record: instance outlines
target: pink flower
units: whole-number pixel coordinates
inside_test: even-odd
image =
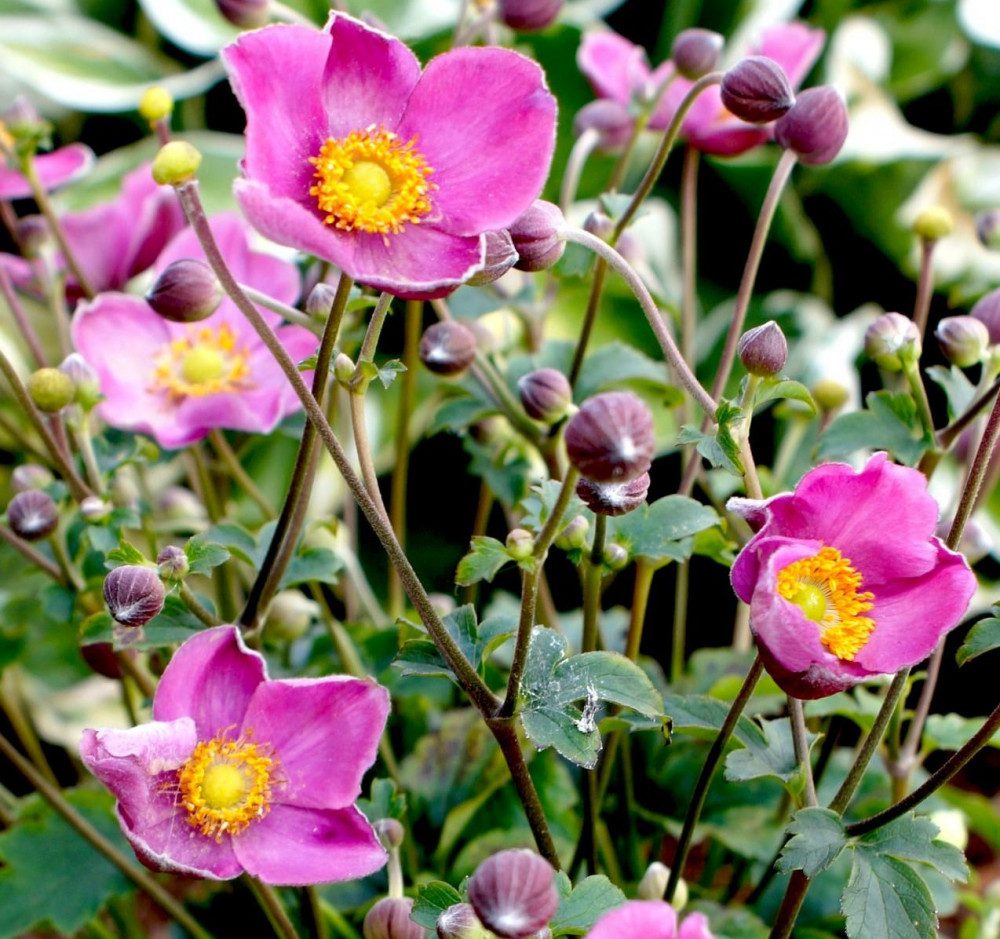
[[[678,929],[676,912],[673,907],[661,900],[631,900],[601,916],[587,935],[588,939],[623,939],[629,937],[648,939],[714,939],[705,914],[695,913],[688,915]]]
[[[213,315],[189,326],[163,320],[140,298],[118,293],[105,293],[79,306],[71,328],[75,347],[98,372],[104,400],[99,406],[99,414],[114,427],[151,434],[164,448],[177,448],[202,438],[213,427],[264,433],[273,429],[279,421],[299,408],[298,398],[268,350],[231,301],[225,298]],[[289,262],[249,249],[247,224],[233,214],[221,214],[210,221],[226,262],[238,280],[291,304],[300,292],[298,269]],[[281,317],[262,308],[261,313],[296,362],[315,352],[317,338],[304,328],[289,325],[277,327]],[[184,229],[159,256],[155,268],[158,273],[176,259],[204,257],[192,230]]]
[[[44,154],[39,154],[34,157],[34,164],[43,188],[47,191],[51,191],[84,175],[94,165],[95,155],[90,148],[82,144],[75,143]],[[0,200],[13,200],[32,197],[32,191],[27,179],[20,171],[5,164],[0,153]],[[0,124],[0,135],[6,133]]]
[[[381,869],[386,856],[369,823],[355,805],[363,774],[373,762],[389,709],[388,693],[375,682],[344,677],[268,680],[264,658],[245,647],[236,626],[222,626],[200,633],[180,646],[161,678],[153,702],[153,722],[126,730],[85,730],[81,745],[82,762],[116,795],[118,819],[138,858],[155,869],[215,879],[232,879],[245,870],[268,884],[299,885],[354,879]]]
[[[750,606],[750,623],[768,672],[786,692],[805,699],[823,697],[845,689],[872,676],[892,673],[922,661],[961,619],[976,588],[976,580],[963,556],[946,548],[934,534],[939,508],[928,492],[925,477],[916,470],[889,463],[885,453],[877,453],[859,473],[846,464],[825,464],[808,471],[793,491],[763,501],[732,499],[728,507],[760,528],[738,556],[730,574],[735,593]]]
[[[354,279],[405,298],[444,296],[484,266],[483,232],[508,227],[534,202],[546,178],[554,145],[556,105],[538,65],[518,54],[498,48],[460,48],[438,56],[422,72],[418,60],[404,44],[345,15],[334,14],[323,31],[281,24],[246,33],[222,52],[234,90],[247,113],[245,178],[236,182],[235,195],[249,221],[267,237],[331,261]]]

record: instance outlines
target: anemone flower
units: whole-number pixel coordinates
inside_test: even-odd
[[[588,934],[588,939],[621,939],[625,937],[641,937],[645,939],[714,939],[705,914],[695,913],[687,916],[678,928],[677,915],[673,907],[661,900],[634,900],[626,902],[601,916]]]

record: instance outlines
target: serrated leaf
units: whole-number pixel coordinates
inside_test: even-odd
[[[993,617],[989,617],[974,624],[968,632],[964,641],[956,653],[956,662],[961,666],[982,654],[1000,648],[1000,619]]]
[[[145,556],[127,541],[122,540],[117,547],[107,553],[106,558],[106,566],[110,569],[120,566],[131,565],[145,565],[147,562]]]
[[[521,526],[535,533],[540,532],[555,506],[563,484],[559,481],[550,479],[532,487],[531,492],[521,500],[520,507],[522,514],[520,521]],[[594,516],[575,493],[570,498],[563,515],[563,520],[567,523],[576,516],[582,514],[592,521]]]
[[[924,731],[924,746],[928,751],[935,749],[950,751],[960,750],[979,730],[983,724],[983,718],[970,718],[954,713],[929,715],[926,721]],[[1000,730],[990,740],[987,745],[1000,747]]]
[[[456,583],[462,587],[484,580],[491,581],[498,571],[511,560],[504,544],[493,538],[486,536],[476,536],[472,539],[470,552],[463,557],[459,563],[456,574]]]
[[[479,669],[492,650],[515,632],[517,627],[517,616],[500,613],[489,616],[481,623],[477,622],[475,608],[471,605],[463,605],[442,618],[442,622],[468,661]],[[394,664],[404,675],[436,675],[452,677],[453,673],[430,638],[417,638],[404,643]],[[411,624],[422,630],[422,626]]]
[[[866,399],[867,409],[840,415],[835,419],[820,440],[817,457],[822,460],[845,458],[863,449],[889,451],[901,462],[913,466],[929,446],[917,422],[915,405],[908,395],[880,391],[869,394]]]
[[[393,359],[384,363],[377,369],[376,376],[384,388],[388,389],[395,380],[398,375],[408,370],[401,360],[397,359]]]
[[[427,929],[434,930],[438,919],[443,912],[451,906],[462,902],[462,896],[453,886],[441,881],[433,881],[418,888],[418,893],[411,912],[410,917],[414,922]]]
[[[554,748],[560,755],[574,763],[591,770],[596,764],[602,748],[602,740],[598,730],[581,723],[581,713],[571,706],[559,708],[538,700],[532,707],[525,707],[520,714],[522,725],[529,738],[539,749]]]
[[[740,477],[744,471],[738,455],[738,448],[734,450],[731,432],[725,429],[723,424],[715,434],[705,433],[693,425],[683,425],[676,441],[677,445],[694,444],[697,452],[715,468],[723,469]]]
[[[317,583],[336,584],[339,579],[339,573],[344,569],[344,563],[334,552],[326,548],[305,548],[293,555],[281,580],[279,589],[283,590],[304,583]]]
[[[591,875],[582,880],[567,894],[562,895],[559,907],[549,926],[553,938],[565,935],[585,935],[601,915],[625,902],[625,894],[604,875]]]
[[[937,922],[932,899],[927,887],[916,871],[904,862],[864,851],[855,851],[851,875],[842,897],[841,906],[846,919],[846,929],[849,939],[935,939]]]
[[[683,560],[691,555],[692,543],[688,538],[717,524],[720,519],[713,509],[685,496],[671,495],[660,499],[650,505],[644,505],[627,514],[611,520],[611,539],[627,548],[631,555],[645,558],[654,563],[662,563],[671,560]]]
[[[842,818],[830,809],[818,807],[807,807],[796,812],[787,830],[792,836],[783,847],[777,866],[782,872],[789,873],[796,869],[801,870],[811,879],[833,864],[847,845],[847,839]]]
[[[227,549],[231,554],[253,566],[258,567],[262,561],[270,535],[264,540],[264,531],[273,532],[274,522],[262,527],[260,536],[264,543],[264,550],[259,550],[258,541],[250,532],[238,525],[230,523],[223,523],[212,526],[204,532],[196,537],[204,542],[219,545]]]
[[[674,732],[697,731],[711,730],[714,736],[721,728],[729,709],[727,702],[705,695],[690,694],[692,695],[668,694],[663,697],[666,714],[671,718]],[[765,737],[757,725],[747,717],[741,716],[734,731],[734,737],[746,746],[752,743],[764,743]]]
[[[640,381],[662,387],[668,387],[666,366],[664,362],[654,360],[633,346],[617,341],[613,341],[603,345],[585,359],[574,389],[574,400],[580,402],[610,387],[619,387],[624,383]]]
[[[377,778],[372,781],[369,799],[357,799],[357,806],[365,815],[371,825],[386,818],[402,819],[406,811],[406,795],[397,791],[396,783],[392,779]]]
[[[903,860],[929,865],[954,880],[964,880],[969,874],[963,853],[955,846],[937,839],[939,829],[930,818],[910,813],[860,838],[858,842],[859,849]]]
[[[619,653],[604,651],[599,651],[575,655],[565,659],[557,664],[551,675],[550,691],[552,702],[557,706],[585,699],[590,695],[596,694],[598,699],[630,708],[646,716],[655,716],[663,713],[663,699],[648,676],[638,665]]]
[[[776,720],[762,721],[761,727],[765,740],[748,742],[743,749],[730,752],[725,765],[725,777],[731,781],[743,781],[764,777],[774,777],[787,784],[801,769],[795,756],[790,721],[786,718]],[[818,740],[818,735],[807,732],[807,741],[810,748]]]
[[[230,551],[222,545],[209,540],[207,535],[201,534],[189,539],[184,549],[191,573],[204,574],[227,561],[230,557]]]

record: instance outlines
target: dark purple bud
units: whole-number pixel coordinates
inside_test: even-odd
[[[735,116],[749,123],[764,124],[776,120],[789,111],[795,102],[795,97],[784,70],[776,61],[764,56],[751,56],[740,61],[724,75],[721,84],[721,96],[723,105]]]
[[[165,590],[158,573],[153,569],[138,565],[127,565],[112,569],[104,579],[103,594],[109,611],[113,619],[124,626],[135,627],[143,626],[160,613],[164,606]]]
[[[475,334],[469,328],[454,320],[447,320],[433,324],[426,329],[421,339],[419,349],[420,359],[429,370],[438,374],[455,377],[465,371],[474,360],[477,346]]]
[[[956,316],[943,318],[934,332],[943,353],[950,363],[962,369],[982,362],[986,355],[990,342],[989,332],[985,324],[980,320],[971,316]]]
[[[499,852],[481,863],[468,882],[468,897],[480,921],[495,934],[506,939],[523,939],[546,927],[559,906],[559,898],[554,881],[555,873],[551,865],[538,855],[528,849],[513,849]]]
[[[597,483],[584,477],[577,483],[576,492],[587,507],[597,514],[608,516],[618,516],[633,511],[645,501],[648,491],[650,479],[647,471],[632,480],[614,483]]]
[[[509,229],[514,246],[520,257],[514,266],[519,270],[534,272],[545,270],[556,264],[565,250],[565,243],[559,236],[559,231],[565,224],[565,220],[559,207],[543,200],[536,200],[533,204]]]
[[[991,344],[1000,344],[1000,289],[995,289],[982,297],[971,309],[969,314],[985,324],[988,330]]]
[[[589,103],[579,110],[575,116],[573,124],[574,134],[578,137],[590,128],[598,133],[598,149],[604,152],[617,153],[624,149],[632,135],[635,123],[634,119],[623,105],[609,99],[598,99]]]
[[[517,263],[518,255],[510,235],[506,230],[487,231],[484,236],[485,240],[485,254],[484,267],[470,277],[467,283],[472,286],[481,286],[493,283],[509,271]]]
[[[48,494],[38,489],[29,489],[15,495],[7,505],[7,520],[12,531],[27,542],[41,539],[52,533],[58,524],[59,516],[56,504]]]
[[[436,925],[436,932],[439,939],[487,939],[491,934],[483,927],[470,904],[463,903],[453,905],[442,912],[438,918]]]
[[[738,354],[743,365],[750,374],[761,377],[767,377],[779,374],[786,364],[788,356],[788,348],[787,341],[781,329],[774,320],[749,330],[742,335],[738,344]]]
[[[531,372],[521,377],[518,381],[520,399],[525,411],[531,418],[546,423],[554,423],[565,415],[572,401],[572,389],[566,377],[558,370],[546,367]]]
[[[425,932],[423,928],[409,918],[414,901],[410,898],[387,897],[378,901],[368,912],[363,923],[363,939],[424,939]]]
[[[1000,250],[1000,209],[993,209],[979,213],[976,217],[976,229],[978,237],[983,246],[992,250]]]
[[[221,303],[223,291],[211,268],[203,261],[195,259],[181,259],[170,264],[161,274],[146,296],[146,300],[155,312],[167,320],[180,323],[191,323],[203,320],[212,315]]]
[[[166,545],[158,554],[156,560],[158,573],[161,578],[173,581],[182,579],[189,573],[189,562],[186,554],[183,549],[175,545]]]
[[[864,341],[865,354],[880,367],[889,371],[898,371],[918,360],[922,349],[919,331],[913,321],[896,311],[880,315],[866,330]]]
[[[28,259],[38,258],[49,238],[50,230],[43,216],[34,214],[18,218],[15,228],[19,245],[23,256]]]
[[[513,29],[524,32],[532,32],[542,30],[554,23],[563,5],[563,0],[499,0],[500,15],[506,25]]]
[[[671,56],[678,73],[682,76],[693,81],[702,77],[717,67],[724,44],[724,37],[717,32],[700,28],[690,28],[680,32],[675,39],[672,47]]]
[[[843,99],[833,86],[820,86],[806,90],[799,95],[794,105],[774,126],[775,141],[783,148],[794,150],[801,162],[808,165],[823,165],[833,160],[841,150],[848,134],[848,113]]]
[[[647,472],[651,464],[655,443],[652,414],[646,404],[632,392],[618,391],[599,394],[587,400],[566,425],[565,442],[570,462],[584,477],[599,482],[620,482],[630,480]]]
[[[51,483],[54,478],[49,470],[42,466],[28,463],[20,465],[14,469],[11,475],[11,484],[14,491],[18,493],[35,489],[42,489]]]
[[[84,644],[80,648],[81,656],[87,664],[95,673],[107,678],[115,680],[121,679],[122,675],[121,669],[112,643],[108,642]]]
[[[220,13],[233,24],[242,28],[250,29],[262,26],[268,21],[270,9],[270,0],[216,0],[216,4]]]

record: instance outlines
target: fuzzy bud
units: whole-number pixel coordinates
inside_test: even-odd
[[[436,933],[439,939],[493,939],[493,934],[483,927],[470,904],[460,903],[449,907],[439,915],[436,925]]]
[[[27,390],[33,402],[39,410],[45,413],[56,413],[73,402],[76,392],[72,379],[63,372],[55,368],[42,368],[37,370],[30,375],[26,384]]]
[[[578,137],[591,128],[598,133],[597,149],[607,153],[618,153],[624,149],[632,135],[635,123],[634,118],[622,104],[608,99],[596,99],[580,109],[574,117],[573,126],[574,134]]]
[[[246,29],[253,29],[264,25],[268,21],[270,10],[270,0],[216,0],[216,5],[220,13],[229,21],[239,27]]]
[[[476,352],[476,336],[468,327],[454,320],[447,320],[433,324],[426,329],[421,339],[419,347],[419,356],[424,365],[432,372],[451,377],[462,374],[473,362]]]
[[[989,331],[983,322],[971,316],[955,316],[942,319],[935,330],[935,335],[940,345],[942,352],[949,362],[962,369],[980,363],[986,357],[990,341]]]
[[[784,70],[775,60],[764,56],[751,56],[741,60],[723,76],[720,88],[722,103],[735,116],[749,123],[764,124],[776,120],[790,110],[795,102],[795,97]]]
[[[39,258],[50,237],[50,229],[43,216],[33,214],[18,218],[15,225],[17,240],[24,258],[31,260]]]
[[[711,30],[699,28],[690,28],[680,32],[673,42],[671,56],[678,73],[685,78],[694,81],[701,78],[717,67],[724,44],[724,36]]]
[[[589,523],[587,518],[581,514],[571,520],[560,532],[555,539],[556,546],[565,551],[578,550],[585,548],[588,540]]]
[[[400,847],[405,837],[405,829],[401,822],[394,818],[384,818],[374,823],[373,827],[383,846],[387,850],[392,850]]]
[[[162,492],[157,501],[157,509],[168,519],[172,521],[191,520],[197,521],[205,518],[207,514],[205,507],[190,490],[179,486],[170,486]]]
[[[908,318],[896,312],[890,312],[878,317],[868,328],[865,334],[864,346],[866,355],[880,367],[888,371],[898,371],[919,359],[921,351],[920,335],[915,324]]]
[[[523,32],[533,32],[543,30],[555,22],[562,7],[564,0],[499,0],[499,12],[504,23],[512,29]]]
[[[616,542],[613,542],[606,545],[603,552],[603,563],[612,571],[619,571],[624,569],[627,565],[630,558],[628,550],[622,545]]]
[[[335,378],[339,383],[346,386],[352,381],[356,372],[356,367],[354,361],[346,354],[341,352],[337,354],[334,360],[333,370]]]
[[[984,247],[993,250],[1000,250],[1000,209],[993,209],[977,214],[976,219],[976,231],[979,240]]]
[[[589,213],[585,219],[583,225],[584,230],[606,242],[610,242],[615,230],[615,223],[607,214],[600,210],[596,210]]]
[[[468,897],[480,921],[497,936],[518,939],[530,936],[547,926],[559,906],[559,896],[554,883],[555,873],[551,865],[537,854],[527,849],[511,849],[494,854],[479,865],[468,882]]]
[[[760,377],[768,377],[778,375],[786,364],[788,356],[788,345],[782,330],[775,321],[771,320],[764,324],[749,330],[741,336],[737,348],[740,359],[748,373]]]
[[[472,286],[483,286],[493,283],[509,271],[517,263],[518,255],[509,232],[505,230],[484,232],[485,246],[484,267],[469,278],[467,283]]]
[[[18,96],[10,107],[0,115],[0,123],[8,133],[8,139],[13,141],[15,153],[21,157],[33,155],[40,147],[44,149],[51,145],[51,124],[42,118],[32,103],[25,96]]]
[[[798,156],[799,161],[808,165],[823,165],[832,161],[840,151],[846,139],[848,131],[848,114],[843,98],[832,86],[819,86],[802,91],[791,110],[775,123],[774,133],[776,142],[783,148],[793,150]]]
[[[27,542],[41,539],[52,533],[58,524],[59,516],[56,504],[48,494],[38,489],[29,489],[15,495],[7,505],[7,520],[12,531]]]
[[[1000,344],[1000,287],[984,295],[971,309],[970,315],[983,323],[987,327],[991,344],[995,345]]]
[[[83,499],[79,505],[80,514],[86,521],[91,523],[101,521],[105,519],[111,514],[113,507],[111,503],[97,496],[88,496]]]
[[[565,219],[559,207],[543,200],[536,200],[528,210],[513,223],[509,230],[514,246],[520,257],[514,266],[519,270],[535,272],[549,269],[557,263],[565,249],[565,242],[559,238],[559,231],[565,224]]]
[[[306,301],[305,311],[310,318],[322,322],[326,320],[331,313],[336,294],[336,288],[326,283],[318,283],[313,287]]]
[[[97,371],[78,353],[74,352],[67,356],[59,366],[59,370],[68,376],[74,385],[75,393],[74,401],[87,411],[94,407],[100,399],[100,381]]]
[[[576,487],[576,492],[587,507],[597,514],[608,516],[618,516],[633,511],[645,501],[648,491],[650,479],[647,471],[633,479],[624,482],[598,483],[584,477],[580,479]]]
[[[572,389],[566,377],[558,370],[546,367],[528,373],[518,380],[518,387],[521,403],[529,417],[547,424],[551,424],[561,419],[566,413],[572,401]]]
[[[517,561],[523,561],[530,557],[534,549],[534,538],[530,532],[522,528],[514,528],[508,534],[506,540],[506,549],[511,558]]]
[[[841,383],[829,378],[824,378],[817,381],[810,390],[813,398],[819,408],[826,413],[834,412],[846,404],[850,396],[849,390]]]
[[[138,107],[139,113],[151,126],[170,117],[174,107],[174,100],[170,92],[162,86],[152,86],[145,91],[140,99]]]
[[[423,928],[409,918],[414,904],[412,898],[398,897],[385,897],[377,902],[368,912],[363,922],[363,939],[424,939],[425,932]]]
[[[193,259],[180,259],[167,266],[146,295],[146,301],[157,314],[170,321],[180,323],[193,323],[206,319],[216,311],[223,298],[222,288],[208,264],[201,260]]]
[[[265,635],[270,639],[281,641],[293,641],[305,634],[314,618],[319,612],[318,604],[310,600],[297,590],[284,590],[275,595],[268,607],[264,622]]]
[[[109,611],[113,619],[124,626],[135,627],[143,626],[160,613],[164,606],[165,592],[162,582],[156,571],[148,567],[137,565],[127,565],[112,569],[104,579],[103,594]]]
[[[157,572],[161,578],[170,581],[180,581],[189,573],[189,562],[185,551],[177,545],[166,545],[158,554],[156,559],[157,565]]]
[[[604,483],[632,480],[649,470],[655,447],[653,419],[648,406],[632,392],[619,391],[599,394],[587,400],[566,425],[565,442],[570,462],[585,478]]]
[[[954,229],[954,219],[951,213],[943,207],[935,205],[923,209],[916,217],[912,225],[913,232],[921,239],[927,241],[936,241],[952,233]]]
[[[13,470],[11,476],[11,486],[16,493],[37,489],[42,489],[50,484],[54,478],[50,471],[41,465],[28,463],[20,465]]]
[[[192,145],[185,141],[178,140],[169,142],[160,148],[152,163],[152,177],[160,185],[180,186],[194,178],[202,161],[201,153]]]

